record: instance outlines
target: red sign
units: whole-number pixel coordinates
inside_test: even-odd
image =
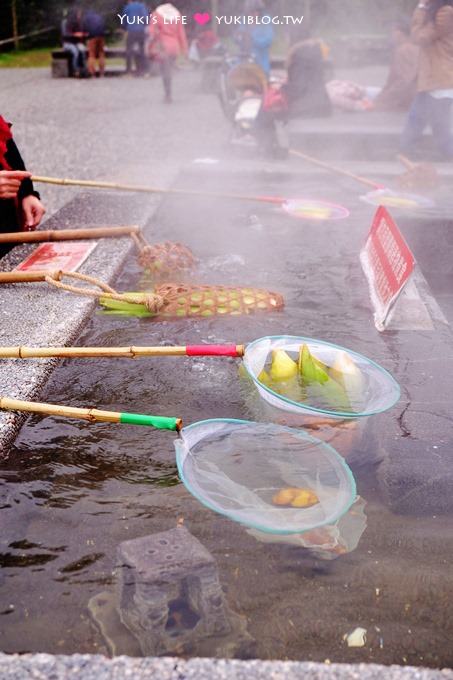
[[[73,241],[71,242],[65,242],[45,243],[40,245],[34,250],[32,254],[19,264],[16,270],[21,271],[55,270],[72,271],[77,270],[95,248],[98,243],[91,241]]]
[[[415,265],[415,258],[397,226],[386,208],[380,206],[377,211],[365,246],[360,255],[361,264],[369,282],[371,298],[375,309],[375,322],[378,330],[383,330],[390,311],[412,273]]]

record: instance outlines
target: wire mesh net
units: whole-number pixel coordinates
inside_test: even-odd
[[[227,315],[231,316],[247,314],[262,311],[273,311],[283,308],[284,302],[281,295],[263,289],[253,288],[239,288],[219,286],[185,285],[167,284],[158,287],[157,292],[165,299],[165,307],[158,313],[162,316],[190,317],[194,316],[209,317],[215,315]]]
[[[372,205],[378,206],[382,205],[387,207],[405,210],[420,210],[426,208],[432,208],[435,204],[433,200],[417,194],[408,193],[401,191],[395,191],[387,188],[383,188],[375,191],[369,192],[361,197],[361,200]]]
[[[320,221],[327,220],[338,220],[347,218],[350,213],[348,209],[341,205],[319,200],[307,199],[291,199],[283,202],[282,207],[287,213],[293,217],[301,219]]]
[[[189,491],[206,506],[238,522],[265,532],[280,534],[302,533],[337,521],[350,507],[357,496],[353,475],[343,459],[332,447],[302,431],[265,423],[219,419],[197,423],[182,430],[180,439],[175,442],[177,464],[180,476]]]
[[[193,317],[208,318],[218,315],[235,316],[260,312],[267,312],[279,310],[284,307],[284,299],[280,294],[263,289],[247,287],[232,287],[168,283],[156,286],[152,294],[159,297],[163,300],[159,309],[155,311],[150,311],[146,304],[147,294],[143,293],[143,305],[117,301],[101,298],[100,303],[112,313],[134,316],[169,318],[186,318]],[[129,293],[136,300],[139,293]]]

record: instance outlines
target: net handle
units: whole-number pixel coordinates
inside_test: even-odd
[[[245,345],[189,345],[185,346],[164,347],[166,346],[144,347],[135,346],[125,347],[27,347],[23,346],[9,347],[0,347],[0,359],[56,358],[130,358],[167,356],[210,357],[243,357],[245,352]]]
[[[116,238],[128,236],[140,238],[141,234],[140,226],[135,225],[128,226],[106,226],[90,227],[74,229],[48,230],[40,230],[28,232],[20,232],[4,233],[0,234],[0,243],[24,243],[47,242],[55,242],[73,240],[83,240],[105,238]]]
[[[44,415],[65,417],[93,422],[120,423],[152,427],[158,429],[165,429],[179,432],[182,427],[182,420],[179,418],[173,418],[141,414],[136,414],[124,412],[105,411],[92,408],[78,408],[52,404],[19,400],[14,399],[7,397],[0,397],[0,409],[8,411],[17,411]]]
[[[320,160],[314,157],[295,149],[290,149],[289,152],[293,155],[302,159],[312,164],[337,174],[351,178],[359,182],[376,190],[387,188],[384,185],[356,174],[352,172],[329,163]]]
[[[135,185],[113,182],[51,177],[34,175],[30,178],[34,182],[44,183],[63,186],[80,186],[88,188],[93,188],[154,194],[155,193],[186,196],[198,196],[210,198],[221,198],[276,204],[283,204],[287,199],[275,196],[239,194],[227,192],[210,191],[174,188],[167,188],[139,185]]]

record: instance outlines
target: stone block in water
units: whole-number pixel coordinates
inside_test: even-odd
[[[143,654],[148,655],[166,654],[192,648],[194,644],[209,637],[228,636],[237,625],[238,616],[229,611],[220,584],[215,560],[202,544],[182,526],[168,531],[124,542],[118,548],[122,575],[119,582],[118,609],[121,620],[139,642]]]

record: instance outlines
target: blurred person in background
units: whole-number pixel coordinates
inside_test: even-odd
[[[204,59],[215,52],[221,45],[220,41],[212,26],[212,18],[206,24],[197,28],[194,33],[194,36],[190,44],[189,53],[189,57],[191,61],[198,62]]]
[[[419,48],[411,38],[411,28],[410,23],[407,19],[402,17],[393,25],[392,38],[394,48],[388,75],[385,85],[372,102],[372,108],[379,110],[398,111],[408,111],[416,93],[419,52]]]
[[[188,55],[188,44],[185,30],[180,12],[170,3],[165,3],[157,7],[152,15],[154,19],[150,22],[149,31],[150,39],[148,49],[148,54],[150,58],[156,60],[159,64],[164,90],[164,101],[167,103],[172,103],[172,76],[175,63],[178,57]]]
[[[290,49],[287,60],[287,77],[285,82],[280,85],[272,83],[267,87],[262,106],[257,118],[256,126],[260,134],[261,142],[266,154],[281,158],[287,156],[287,140],[281,142],[278,138],[278,130],[284,130],[279,122],[286,122],[290,119],[299,118],[313,118],[330,116],[333,111],[325,83],[325,70],[330,48],[321,40],[310,38],[310,29],[306,26],[291,34],[294,39],[298,40]]]
[[[316,39],[308,38],[294,44],[290,49],[287,60],[287,82],[282,88],[287,100],[289,117],[323,117],[331,115],[332,109],[325,83],[325,61],[329,50],[323,41]]]
[[[413,101],[416,91],[419,49],[411,39],[410,22],[403,17],[393,26],[392,37],[394,49],[386,82],[383,88],[364,86],[352,81],[342,80],[332,80],[327,83],[327,89],[333,106],[343,111],[370,111],[374,110],[389,111],[407,111]]]
[[[26,171],[25,165],[14,141],[9,124],[0,115],[0,232],[7,232],[25,230],[34,230],[39,224],[45,212],[45,208],[41,202],[39,194],[34,191],[31,179],[31,173]],[[0,248],[1,257],[13,247],[3,244]]]
[[[271,23],[260,24],[259,22],[265,17],[270,19],[263,0],[246,0],[244,11],[245,17],[254,17],[258,23],[250,24],[246,24],[243,30],[245,34],[245,39],[248,44],[251,55],[254,61],[264,72],[269,79],[271,69],[270,52],[274,38],[274,29]]]
[[[78,7],[73,7],[62,21],[61,28],[63,45],[63,49],[71,54],[71,71],[73,76],[77,77],[81,77],[85,76],[87,72],[86,67],[86,47],[84,43],[86,36],[83,27],[82,10]]]
[[[440,154],[444,159],[453,159],[453,141],[451,131],[451,107],[453,96],[453,0],[427,0],[418,5],[412,17],[411,38],[420,48],[417,81],[417,93],[410,109],[402,138],[401,150],[409,156],[413,155],[426,127],[430,126]]]
[[[127,35],[126,40],[126,70],[127,74],[132,74],[132,61],[134,58],[135,64],[135,72],[137,76],[143,75],[145,68],[145,49],[146,27],[145,21],[149,14],[148,10],[144,3],[134,0],[128,0],[128,4],[123,9],[122,14],[125,15],[125,21],[122,26],[125,30]],[[140,23],[140,19],[144,20],[144,23]]]
[[[92,9],[88,9],[83,16],[83,29],[87,36],[88,60],[88,70],[91,76],[96,76],[96,61],[98,61],[99,67],[99,77],[104,76],[105,70],[105,34],[106,30],[104,18]]]

